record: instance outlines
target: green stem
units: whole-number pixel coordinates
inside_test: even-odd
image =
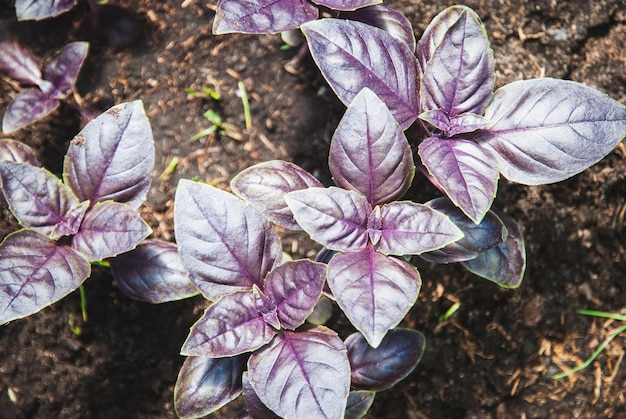
[[[84,322],[87,322],[88,318],[87,309],[87,303],[86,294],[84,288],[85,287],[81,285],[80,287],[79,285],[79,291],[81,303],[81,312]]]
[[[238,83],[239,92],[240,90],[243,105],[246,129],[249,130],[252,128],[252,121],[249,101],[247,93],[245,89],[245,85],[241,80]]]

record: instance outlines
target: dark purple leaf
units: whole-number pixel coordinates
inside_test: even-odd
[[[410,186],[415,170],[411,149],[405,136],[385,104],[369,88],[364,88],[354,99],[347,109],[331,141],[329,156],[329,166],[336,184],[346,189],[358,191],[366,197],[372,206],[392,201],[403,195]]]
[[[477,257],[471,260],[461,262],[463,266],[473,273],[494,282],[500,286],[506,288],[517,288],[522,283],[526,265],[526,256],[524,242],[522,234],[517,224],[512,218],[505,214],[494,209],[494,213],[500,218],[508,231],[508,235],[505,241],[499,245],[488,250],[482,253]]]
[[[33,150],[23,143],[16,140],[8,139],[0,139],[0,161],[10,161],[18,163],[26,163],[35,166],[41,166]]]
[[[64,163],[64,179],[81,200],[90,200],[92,206],[97,202],[111,200],[127,204],[136,210],[144,201],[148,191],[155,158],[154,144],[150,124],[147,118],[141,101],[134,101],[115,106],[88,123],[70,143]]]
[[[88,205],[88,203],[81,204],[69,188],[62,183],[58,178],[45,169],[25,163],[17,163],[3,160],[0,164],[0,178],[4,194],[11,210],[22,226],[31,229],[56,240],[62,236],[75,234],[78,230]]]
[[[275,160],[258,164],[245,169],[233,178],[230,185],[234,193],[252,205],[262,214],[278,225],[293,230],[302,230],[293,218],[293,214],[284,201],[284,195],[289,192],[314,187],[319,187],[323,186],[315,177],[295,164],[285,161]]]
[[[335,10],[345,11],[349,11],[376,4],[382,3],[382,0],[311,0],[316,4]]]
[[[626,135],[626,107],[603,93],[575,82],[545,78],[515,82],[498,89],[484,114],[493,123],[489,129],[480,132],[477,140],[479,144],[492,152],[497,160],[501,174],[514,182],[533,185],[557,182],[570,177],[591,166],[608,154]]]
[[[425,337],[419,332],[409,329],[398,328],[389,331],[381,343],[377,348],[372,348],[360,333],[355,333],[349,336],[345,341],[351,366],[351,380],[353,387],[374,391],[382,391],[390,388],[408,376],[418,364],[424,352],[425,346]]]
[[[285,263],[273,269],[266,278],[263,287],[265,294],[275,302],[281,327],[294,330],[302,324],[311,313],[321,295],[326,273],[326,265],[306,260],[299,260]]]
[[[416,54],[422,70],[424,70],[427,64],[431,59],[435,51],[442,42],[446,34],[449,30],[460,18],[462,14],[469,14],[478,19],[478,17],[472,9],[466,6],[456,5],[447,8],[433,18],[417,44]]]
[[[277,415],[272,412],[258,397],[249,381],[248,372],[244,372],[242,377],[243,389],[243,393],[248,411],[249,417],[255,419],[280,419]]]
[[[319,10],[312,4],[305,0],[219,0],[217,6],[217,13],[213,25],[213,34],[238,33],[263,34],[270,33],[277,33],[298,28],[303,23],[317,19]]]
[[[457,241],[435,251],[419,254],[422,258],[428,261],[436,263],[448,263],[465,261],[476,258],[481,253],[498,245],[504,241],[508,235],[508,232],[502,221],[490,210],[478,225],[470,219],[457,207],[448,198],[438,198],[426,203],[432,208],[447,215],[454,224],[463,232],[464,236]]]
[[[46,1],[36,0],[16,0],[15,3],[16,15],[19,20],[40,20],[56,16],[73,8],[77,0],[50,0]]]
[[[375,398],[376,393],[371,391],[351,391],[348,397],[346,409],[344,419],[360,419],[364,417],[373,403]]]
[[[376,245],[376,251],[388,255],[412,255],[438,249],[463,237],[463,233],[459,229],[447,216],[434,210],[429,206],[406,201],[400,201],[386,204],[380,207],[380,216],[382,227],[380,238]]]
[[[52,240],[33,231],[27,230],[21,230],[7,236],[0,246],[0,314],[0,324],[16,319],[31,315],[58,301],[79,287],[90,274],[90,264],[83,256],[66,246],[59,246]]]
[[[85,42],[73,42],[68,44],[55,54],[44,67],[44,78],[52,84],[50,91],[43,90],[49,97],[57,99],[64,99],[73,90],[80,69],[87,55],[89,47],[89,43]]]
[[[252,354],[248,362],[248,371],[250,383],[261,401],[281,417],[314,417],[341,418],[345,410],[350,384],[350,368],[345,346],[335,332],[322,326],[318,326],[295,332],[286,331],[274,339],[271,344]]]
[[[429,137],[419,145],[419,154],[425,167],[440,187],[455,204],[476,223],[480,222],[491,206],[496,193],[499,175],[496,160],[489,151],[481,147],[473,141],[461,139],[443,139],[435,137]]]
[[[291,192],[285,195],[285,199],[297,222],[309,235],[312,239],[331,249],[343,251],[358,250],[364,248],[368,242],[368,218],[371,212],[371,207],[364,196],[359,193],[334,187],[328,188],[311,188],[304,190]]]
[[[110,260],[110,267],[114,277],[121,291],[131,298],[155,304],[184,299],[198,294],[198,290],[189,279],[175,244],[159,240],[145,240],[132,251],[121,254]]]
[[[467,8],[447,30],[424,68],[420,91],[420,99],[423,111],[441,109],[451,118],[469,112],[481,115],[491,96],[494,85],[494,71],[493,56],[484,27],[476,14]]]
[[[86,213],[79,231],[73,238],[72,247],[83,254],[89,261],[96,261],[115,256],[133,249],[151,233],[151,229],[143,219],[128,205],[110,201],[97,203],[93,208]]]
[[[174,220],[176,239],[183,262],[193,282],[208,300],[216,301],[222,295],[238,290],[251,289],[254,284],[262,288],[263,279],[270,270],[282,260],[282,249],[279,239],[270,222],[252,207],[234,195],[211,186],[187,180],[180,180],[175,197]]]
[[[394,328],[404,317],[416,301],[421,284],[421,279],[415,267],[397,258],[386,256],[374,251],[373,246],[369,246],[363,250],[357,252],[339,253],[328,263],[327,281],[339,305],[355,328],[363,334],[372,347],[378,347],[388,330]]]
[[[23,85],[32,86],[39,85],[42,81],[42,75],[40,70],[41,64],[39,60],[28,50],[22,47],[16,42],[0,42],[0,71],[6,74],[7,76]]]
[[[237,291],[224,296],[209,307],[204,314],[192,327],[188,337],[181,350],[181,354],[186,355],[217,357],[232,356],[255,350],[269,342],[274,336],[276,332],[266,323],[261,313],[257,310],[254,297],[251,291]]]
[[[362,8],[354,11],[340,13],[338,17],[361,22],[382,29],[399,40],[406,44],[411,51],[415,51],[416,47],[416,41],[411,23],[405,15],[400,12],[381,4]]]
[[[221,358],[187,357],[184,362],[179,372],[174,391],[175,410],[178,418],[194,418],[203,417],[212,413],[236,398],[242,393],[242,374],[245,369],[246,358],[242,356]]]
[[[406,129],[414,122],[419,113],[418,83],[419,75],[419,68],[413,53],[406,44],[382,30],[360,22],[337,19],[322,19],[302,25],[302,29],[307,39],[311,54],[330,86],[344,104],[348,105],[364,87],[368,87],[380,98],[384,101],[402,128]]]
[[[10,133],[18,130],[48,115],[58,107],[60,103],[58,100],[47,97],[43,92],[36,88],[30,88],[19,93],[8,106],[3,118],[2,125],[2,129],[4,133]]]

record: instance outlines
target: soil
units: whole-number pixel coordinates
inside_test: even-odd
[[[595,309],[617,313],[626,310],[626,149],[620,145],[608,157],[581,174],[559,184],[531,187],[500,181],[496,205],[519,221],[526,240],[528,262],[525,279],[518,290],[506,290],[470,274],[458,265],[436,266],[417,260],[423,280],[419,301],[402,324],[424,332],[428,348],[416,370],[393,389],[378,394],[368,418],[459,418],[626,417],[626,335],[615,338],[589,367],[560,381],[551,376],[586,360],[619,323],[576,314],[576,309]],[[152,124],[158,154],[152,187],[142,214],[154,228],[154,237],[173,241],[172,213],[174,188],[180,178],[198,178],[227,189],[229,178],[253,163],[274,159],[292,160],[329,182],[326,160],[329,140],[344,110],[309,59],[302,61],[293,73],[284,69],[298,51],[282,49],[279,35],[211,35],[215,2],[203,0],[135,0],[119,2],[132,10],[145,22],[141,39],[127,48],[114,48],[95,36],[76,91],[85,103],[99,110],[128,100],[142,99]],[[34,315],[0,327],[0,418],[174,418],[173,387],[183,359],[178,353],[190,327],[208,303],[199,297],[157,306],[133,301],[120,293],[107,270],[99,267],[85,284],[88,320],[82,321],[78,292]],[[626,4],[623,0],[573,1],[503,0],[467,0],[485,22],[495,52],[498,87],[514,80],[545,76],[575,80],[601,90],[622,103],[626,103]],[[40,56],[48,56],[71,40],[80,39],[79,23],[86,7],[80,1],[77,9],[56,19],[39,22],[17,22],[9,0],[0,0],[0,40],[17,40]],[[11,136],[34,147],[47,168],[59,174],[66,146],[80,128],[76,111],[65,105],[49,117]],[[406,1],[385,2],[409,16],[418,37],[434,15],[451,4],[441,1]],[[192,143],[188,138],[212,125],[202,114],[211,108],[228,124],[226,133],[210,135]],[[310,255],[318,249],[301,235],[283,233],[283,245],[298,256]],[[436,197],[436,191],[418,176],[409,196],[420,202]],[[242,82],[251,100],[252,125],[247,130],[237,83]],[[17,94],[17,86],[0,79],[0,111]],[[241,417],[244,405],[238,400],[215,413],[216,418]],[[0,224],[2,237],[19,227],[5,209]],[[206,86],[220,93],[220,100],[190,96],[185,89],[200,91]],[[344,336],[352,331],[338,311],[330,322]],[[456,301],[461,308],[445,322],[437,321]],[[163,173],[174,158],[181,159],[173,173]],[[70,323],[83,329],[73,333]]]

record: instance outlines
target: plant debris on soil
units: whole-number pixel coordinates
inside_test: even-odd
[[[626,417],[626,335],[615,338],[589,367],[558,381],[551,376],[584,362],[619,323],[575,313],[578,308],[621,313],[626,311],[626,150],[622,144],[598,164],[563,183],[540,186],[521,186],[501,179],[495,205],[515,218],[524,232],[528,260],[525,278],[518,290],[505,290],[454,265],[440,266],[416,260],[423,279],[419,300],[401,325],[422,331],[428,340],[424,357],[414,372],[392,389],[378,394],[368,418],[459,418]],[[78,93],[84,103],[102,111],[115,104],[142,98],[151,122],[157,149],[156,165],[148,201],[141,210],[157,238],[173,241],[173,196],[179,178],[199,179],[225,189],[234,174],[254,163],[275,159],[291,160],[330,184],[326,160],[330,138],[344,110],[309,58],[291,66],[298,49],[284,49],[279,35],[211,35],[215,0],[133,0],[126,2],[110,1],[133,11],[144,23],[143,35],[135,44],[122,49],[107,45],[102,37],[93,37],[88,59],[79,76]],[[85,284],[88,319],[83,321],[78,292],[32,316],[0,327],[0,418],[174,418],[173,389],[183,358],[178,352],[190,328],[207,304],[201,297],[159,305],[134,302],[120,293],[106,268],[96,268]],[[498,0],[468,0],[465,4],[475,9],[486,25],[495,55],[498,87],[516,80],[537,77],[565,78],[585,83],[626,104],[626,3],[622,0],[576,1]],[[39,56],[49,57],[69,41],[82,39],[79,28],[84,5],[54,19],[37,22],[17,22],[10,0],[0,0],[0,41],[18,41]],[[63,157],[70,140],[80,129],[80,117],[64,105],[52,115],[10,136],[33,147],[46,168],[60,175]],[[418,38],[433,16],[453,2],[405,0],[384,3],[407,15]],[[298,257],[312,256],[319,248],[300,234],[280,232],[286,250]],[[420,203],[438,195],[425,179],[417,176],[408,195]],[[0,113],[4,111],[19,87],[0,77]],[[202,115],[210,109],[224,122],[215,132],[194,141],[190,138],[214,124]],[[20,227],[6,208],[1,210],[0,231],[3,237]],[[242,402],[234,402],[214,414],[219,418],[234,418],[246,414]],[[353,332],[337,308],[331,325],[344,337]],[[246,129],[240,81],[250,101],[251,127]],[[437,319],[457,302],[460,310],[441,323]],[[409,129],[407,136],[414,146],[417,139]],[[202,91],[218,92],[218,101]]]

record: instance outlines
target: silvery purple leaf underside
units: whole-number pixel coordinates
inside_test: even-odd
[[[318,8],[306,0],[218,0],[217,11],[213,26],[213,34],[238,33],[260,34],[275,33],[296,29],[306,22],[318,19]]]
[[[382,3],[382,0],[312,0],[315,4],[329,8],[334,10],[347,11],[355,10],[361,8]]]
[[[37,86],[42,82],[41,65],[40,60],[33,55],[30,51],[22,47],[16,42],[0,42],[0,71],[6,74],[7,76],[23,85],[30,86]]]
[[[46,116],[56,109],[60,103],[57,99],[51,98],[37,88],[30,88],[22,91],[11,101],[3,117],[2,126],[3,133],[10,133],[18,130],[33,122]]]
[[[15,5],[16,15],[19,20],[40,20],[53,17],[72,9],[78,0],[51,0],[47,1],[33,0],[16,0]]]
[[[71,91],[74,87],[80,70],[88,52],[89,47],[89,43],[85,42],[73,42],[66,45],[51,58],[46,64],[44,68],[44,77],[50,84],[50,88],[46,89],[42,88],[42,91],[52,98],[57,99],[64,99]]]
[[[30,147],[19,141],[10,139],[0,139],[0,161],[10,161],[18,163],[26,163],[35,166],[41,166],[34,152]]]

